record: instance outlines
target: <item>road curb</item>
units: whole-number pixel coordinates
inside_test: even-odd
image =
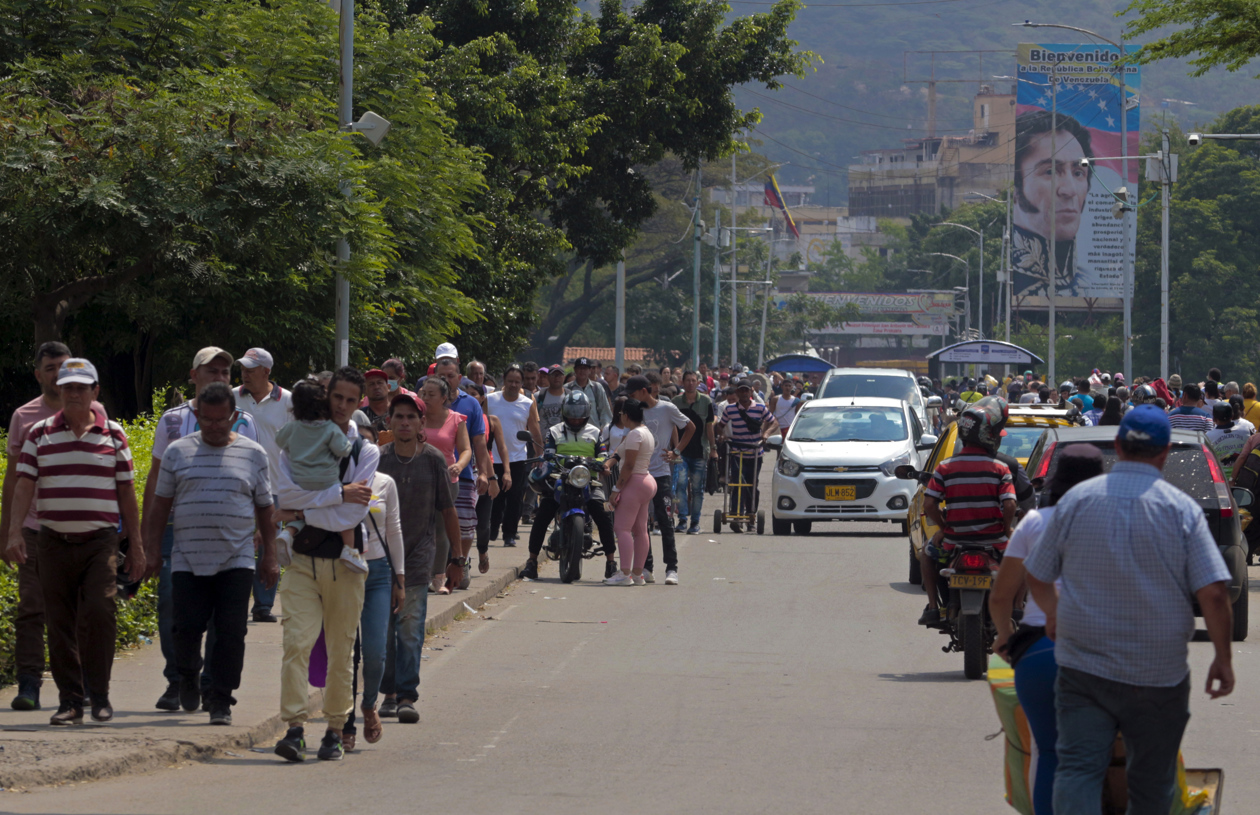
[[[97,752],[82,754],[88,761],[80,763],[67,762],[59,766],[6,769],[0,765],[0,789],[10,790],[91,781],[160,769],[182,761],[207,761],[226,751],[237,750],[247,751],[259,746],[267,746],[285,727],[278,712],[264,721],[242,730],[194,739],[148,739],[136,746],[112,755]],[[433,633],[454,623],[457,615],[468,612],[464,605],[477,609],[519,579],[523,564],[509,569],[486,584],[457,598],[462,601],[455,603],[434,614],[426,616],[426,633]],[[308,711],[322,710],[322,690],[315,690],[308,699]]]

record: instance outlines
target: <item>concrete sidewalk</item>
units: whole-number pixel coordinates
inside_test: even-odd
[[[110,693],[116,716],[110,723],[94,723],[86,714],[83,726],[53,727],[47,722],[57,708],[57,690],[48,674],[41,692],[42,710],[26,713],[11,710],[10,703],[16,693],[15,686],[0,692],[0,788],[11,789],[91,780],[167,766],[185,759],[205,759],[220,751],[246,751],[255,746],[268,749],[283,727],[279,717],[279,679],[282,651],[282,625],[250,623],[246,643],[246,658],[231,727],[210,727],[207,714],[157,711],[153,705],[165,688],[162,653],[156,643],[116,655]],[[450,625],[458,616],[483,605],[517,579],[525,554],[496,547],[490,551],[493,566],[485,576],[475,572],[469,589],[448,595],[430,594],[426,628],[432,632]],[[312,688],[311,711],[317,716],[322,706],[319,689]]]

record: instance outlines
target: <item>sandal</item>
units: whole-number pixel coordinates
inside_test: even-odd
[[[463,579],[463,573],[462,558],[451,558],[448,562],[446,570],[447,586],[453,589],[459,587]]]
[[[375,744],[382,738],[383,732],[383,726],[380,718],[377,712],[376,708],[362,708],[365,739],[369,744]]]
[[[348,753],[354,750],[356,745],[356,730],[352,728],[347,728],[342,731],[342,745],[344,752]]]
[[[488,552],[479,552],[479,563],[478,567],[481,574],[487,573],[490,567]]]

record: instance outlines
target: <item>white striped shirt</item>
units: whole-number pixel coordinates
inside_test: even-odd
[[[17,466],[17,474],[37,482],[36,514],[40,524],[62,534],[80,534],[119,527],[120,514],[116,485],[134,481],[133,464],[127,438],[120,425],[107,419],[103,413],[93,410],[91,423],[82,437],[76,436],[67,424],[62,411],[34,425],[27,435]]]

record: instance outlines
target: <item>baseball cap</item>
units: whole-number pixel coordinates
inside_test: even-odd
[[[207,364],[212,361],[221,357],[230,365],[235,361],[229,352],[221,348],[213,346],[209,346],[198,351],[194,357],[192,367],[195,369]]]
[[[1182,386],[1182,377],[1178,374],[1172,374],[1168,380],[1168,385],[1173,388],[1180,389]]]
[[[388,374],[379,368],[374,368],[364,372],[364,379],[379,378],[383,380],[388,380],[389,378]]]
[[[1124,374],[1118,371],[1113,377],[1113,381],[1119,383],[1124,381]]]
[[[456,348],[452,343],[444,342],[439,345],[436,350],[434,355],[435,359],[450,358],[458,359],[458,353]]]
[[[57,381],[57,386],[74,383],[93,385],[99,381],[96,369],[88,360],[81,358],[69,358],[62,363],[59,369]]]
[[[574,368],[582,366],[587,367],[591,367],[593,364],[589,358],[585,357],[578,357],[572,362]]]
[[[1136,407],[1126,413],[1120,422],[1117,440],[1153,447],[1166,447],[1170,442],[1171,428],[1167,415],[1155,405],[1145,404]]]
[[[244,367],[253,369],[259,367],[270,369],[274,368],[274,361],[272,355],[264,349],[256,347],[248,350],[243,357],[237,360]]]
[[[547,369],[549,374],[556,373],[564,374],[564,368],[562,364],[554,364]]]
[[[415,407],[422,419],[425,415],[425,405],[419,396],[413,393],[407,393],[399,392],[391,398],[390,403],[391,413],[394,406],[400,403],[404,403]]]
[[[730,379],[730,375],[728,373],[724,372],[720,374],[719,379],[722,380],[728,380]]]
[[[736,390],[743,389],[752,389],[753,387],[752,382],[747,378],[742,378],[732,383]]]
[[[634,375],[626,382],[626,394],[632,394],[641,390],[646,389],[650,390],[651,385],[646,376],[640,375]]]

